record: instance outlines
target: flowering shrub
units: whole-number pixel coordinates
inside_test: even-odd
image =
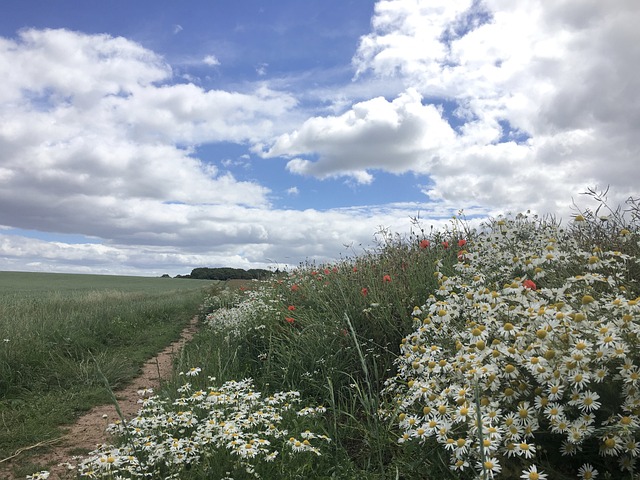
[[[434,441],[449,453],[450,468],[462,475],[494,477],[503,472],[506,478],[514,478],[520,470],[521,478],[542,479],[547,476],[540,468],[560,474],[579,474],[581,478],[593,478],[599,468],[612,473],[633,470],[640,447],[636,438],[640,424],[640,302],[637,279],[629,275],[630,268],[637,268],[639,258],[617,251],[581,250],[571,235],[555,225],[519,216],[515,219],[500,219],[464,246],[469,249],[448,277],[438,270],[439,287],[422,307],[414,309],[414,330],[402,341],[396,376],[387,381],[386,393],[393,395],[402,433],[399,443]],[[554,461],[554,454],[559,451],[566,459]]]
[[[207,390],[196,390],[187,382],[180,389],[182,396],[174,401],[156,395],[147,398],[137,416],[126,424],[121,423],[110,425],[110,430],[128,440],[120,448],[105,444],[93,452],[77,467],[80,478],[178,478],[185,468],[196,467],[214,454],[218,463],[222,457],[221,450],[229,453],[228,465],[224,466],[230,473],[236,468],[249,473],[255,478],[260,478],[259,464],[273,462],[280,453],[284,455],[305,454],[320,455],[319,442],[329,442],[328,437],[305,430],[295,436],[282,426],[285,421],[290,425],[295,418],[304,419],[325,412],[323,407],[308,407],[295,411],[294,406],[299,403],[299,392],[278,392],[266,397],[255,391],[251,379],[229,381],[219,386],[212,385]],[[196,367],[184,373],[185,376],[196,377],[200,370]]]
[[[213,332],[220,332],[230,337],[239,337],[246,334],[246,328],[256,323],[254,328],[258,328],[271,318],[279,318],[280,314],[279,306],[283,300],[277,296],[273,295],[273,290],[262,287],[254,290],[247,290],[241,295],[228,293],[226,289],[219,295],[208,299],[207,304],[217,309],[205,316],[205,324],[210,327]]]

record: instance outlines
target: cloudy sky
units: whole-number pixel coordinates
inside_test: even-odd
[[[442,225],[461,208],[472,218],[528,210],[569,218],[573,199],[580,203],[587,188],[609,188],[613,202],[637,195],[640,184],[640,2],[633,0],[313,0],[76,1],[6,0],[0,22],[0,270],[82,272],[141,275],[184,274],[199,266],[265,267],[294,266],[306,260],[321,262],[357,253],[373,244],[375,231],[409,232],[412,217],[419,216],[426,227]]]

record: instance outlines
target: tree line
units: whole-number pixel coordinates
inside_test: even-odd
[[[263,269],[251,269],[247,270],[235,268],[225,267],[216,268],[200,267],[192,270],[190,274],[186,275],[177,275],[176,278],[186,278],[210,280],[220,280],[243,279],[249,280],[252,279],[256,279],[261,280],[269,277],[273,272]]]

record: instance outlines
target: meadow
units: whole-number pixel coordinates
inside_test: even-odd
[[[307,264],[270,281],[221,286],[204,301],[201,331],[178,358],[174,379],[142,402],[138,417],[110,426],[115,442],[100,447],[80,461],[74,473],[78,478],[273,479],[550,479],[636,478],[640,441],[640,205],[631,198],[625,205],[611,210],[604,202],[595,210],[578,211],[565,225],[553,218],[524,214],[500,216],[472,228],[463,216],[453,218],[448,229],[424,229],[416,219],[414,232],[406,236],[380,231],[377,249],[328,265]],[[27,478],[47,478],[46,470]]]
[[[177,337],[189,320],[198,313],[211,281],[114,276],[40,273],[0,272],[0,458],[7,458],[20,448],[57,438],[60,434],[59,425],[71,422],[77,415],[97,404],[109,403],[112,399],[104,381],[115,389],[136,375],[142,363]],[[19,457],[29,470],[29,454]]]

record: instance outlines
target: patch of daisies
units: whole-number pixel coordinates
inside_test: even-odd
[[[218,458],[222,451],[228,453],[233,467],[241,469],[260,479],[256,466],[262,462],[274,462],[278,456],[302,454],[320,455],[322,445],[330,441],[328,437],[305,430],[294,434],[282,425],[303,424],[305,419],[324,413],[324,407],[299,407],[300,395],[297,391],[279,392],[266,396],[255,390],[251,379],[240,381],[229,381],[217,386],[213,385],[205,389],[194,389],[188,380],[180,389],[181,397],[173,400],[159,396],[146,397],[136,417],[128,421],[110,425],[109,430],[125,440],[121,446],[104,445],[95,450],[76,467],[80,478],[179,478],[184,469],[206,464],[202,461],[211,457]],[[200,369],[195,367],[183,373],[185,378],[200,375]]]
[[[591,251],[581,250],[571,235],[555,224],[522,217],[498,219],[466,246],[452,271],[439,264],[437,274],[439,287],[422,306],[413,309],[414,330],[401,341],[396,376],[388,380],[385,392],[393,397],[398,424],[402,432],[398,442],[436,442],[447,454],[450,468],[460,475],[513,478],[517,471],[523,479],[543,479],[555,472],[593,479],[601,470],[618,475],[634,471],[640,450],[640,344],[640,300],[637,280],[629,273],[637,270],[639,259],[632,255],[602,250],[596,245]],[[557,451],[564,459],[552,465],[551,459]]]

